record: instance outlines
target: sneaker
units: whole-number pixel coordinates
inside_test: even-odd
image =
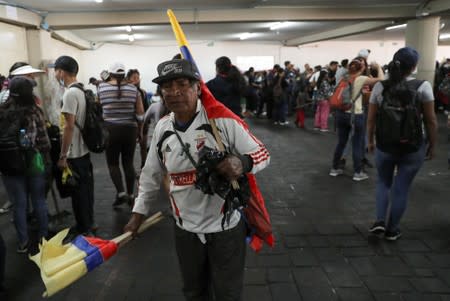
[[[284,121],[286,122],[281,122],[278,124],[285,126],[283,125],[288,125],[289,123],[289,121]]]
[[[16,252],[20,254],[24,254],[28,252],[28,241],[22,244],[19,243],[17,248],[16,251]]]
[[[329,129],[327,128],[323,129],[320,129],[321,132],[329,132]]]
[[[402,232],[398,229],[399,230],[391,231],[386,231],[385,234],[385,239],[389,241],[395,241],[399,239],[402,235]]]
[[[319,131],[321,129],[318,127],[314,127],[315,132],[316,131]]]
[[[383,221],[378,221],[373,224],[373,225],[369,230],[370,233],[377,234],[381,234],[385,232],[386,231],[385,222]]]
[[[272,124],[277,125],[280,123],[277,121],[276,121]]]
[[[3,214],[9,212],[13,205],[12,202],[8,201],[0,208],[0,214]]]
[[[329,173],[329,175],[335,177],[343,174],[343,170],[338,168],[339,169],[336,169],[332,168]]]
[[[353,177],[353,180],[356,181],[362,181],[368,179],[369,177],[366,173],[362,172],[358,173],[355,173]]]
[[[116,197],[116,199],[112,205],[113,207],[117,207],[123,204],[128,202],[128,195],[124,193],[122,194],[118,194]]]

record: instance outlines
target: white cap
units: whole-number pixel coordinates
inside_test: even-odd
[[[109,66],[108,72],[114,74],[125,74],[125,69],[126,71],[124,64],[119,62],[116,62]]]
[[[36,73],[45,73],[45,71],[38,69],[36,69],[29,65],[25,65],[23,66],[18,68],[14,70],[10,73],[10,75],[15,76],[20,75],[24,75]]]
[[[358,53],[357,57],[358,55],[358,57],[362,57],[366,59],[367,59],[370,53],[370,50],[366,49],[361,49]]]

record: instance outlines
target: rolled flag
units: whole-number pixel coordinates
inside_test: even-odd
[[[247,176],[251,192],[251,196],[247,206],[244,210],[244,217],[250,230],[250,234],[247,241],[252,249],[257,252],[261,250],[264,242],[273,248],[274,244],[274,237],[272,232],[272,228],[269,215],[262,195],[257,185],[255,175],[248,172]],[[224,118],[230,118],[235,120],[240,124],[253,136],[250,132],[247,124],[239,117],[232,112],[214,97],[202,79],[201,84],[201,100],[209,119]],[[168,9],[167,12],[172,28],[183,58],[192,62],[198,68],[190,51],[189,46],[183,31],[172,10]]]
[[[39,246],[40,252],[30,258],[40,269],[42,279],[46,288],[43,297],[49,297],[60,291],[100,265],[114,255],[118,249],[131,239],[131,232],[125,233],[111,240],[105,240],[94,237],[87,237],[80,235],[69,243],[63,245],[63,241],[70,229],[66,229],[61,231],[48,241],[44,239]],[[139,229],[138,233],[140,233],[163,218],[162,213],[158,212],[146,220]]]
[[[48,241],[44,240],[40,246],[40,252],[29,258],[37,264],[41,271],[41,277],[46,287],[46,291],[42,296],[47,297],[54,295],[57,292],[66,287],[97,267],[116,253],[118,248],[115,242],[92,237],[77,236],[71,243],[63,244],[63,240],[67,235],[70,229],[64,229]]]

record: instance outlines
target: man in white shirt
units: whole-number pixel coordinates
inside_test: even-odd
[[[62,138],[62,143],[60,157],[57,165],[62,169],[69,167],[78,177],[78,188],[71,190],[72,205],[76,222],[76,228],[72,230],[77,234],[91,235],[94,219],[94,214],[93,210],[94,202],[94,191],[93,170],[89,152],[87,146],[84,142],[79,128],[75,123],[83,127],[86,115],[86,101],[84,93],[77,81],[78,65],[74,58],[68,56],[61,56],[55,62],[55,76],[61,85],[67,88],[63,96],[63,106],[61,111],[65,120]]]

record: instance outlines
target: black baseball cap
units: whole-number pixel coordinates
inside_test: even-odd
[[[159,76],[153,79],[152,81],[157,84],[160,84],[166,81],[178,78],[187,78],[199,81],[201,79],[200,74],[197,69],[195,65],[189,61],[184,59],[174,59],[172,60],[166,61],[158,65],[157,70]]]
[[[77,74],[79,69],[78,64],[75,59],[69,56],[61,56],[54,62],[53,66],[55,70],[60,69],[67,72],[74,74]]]

